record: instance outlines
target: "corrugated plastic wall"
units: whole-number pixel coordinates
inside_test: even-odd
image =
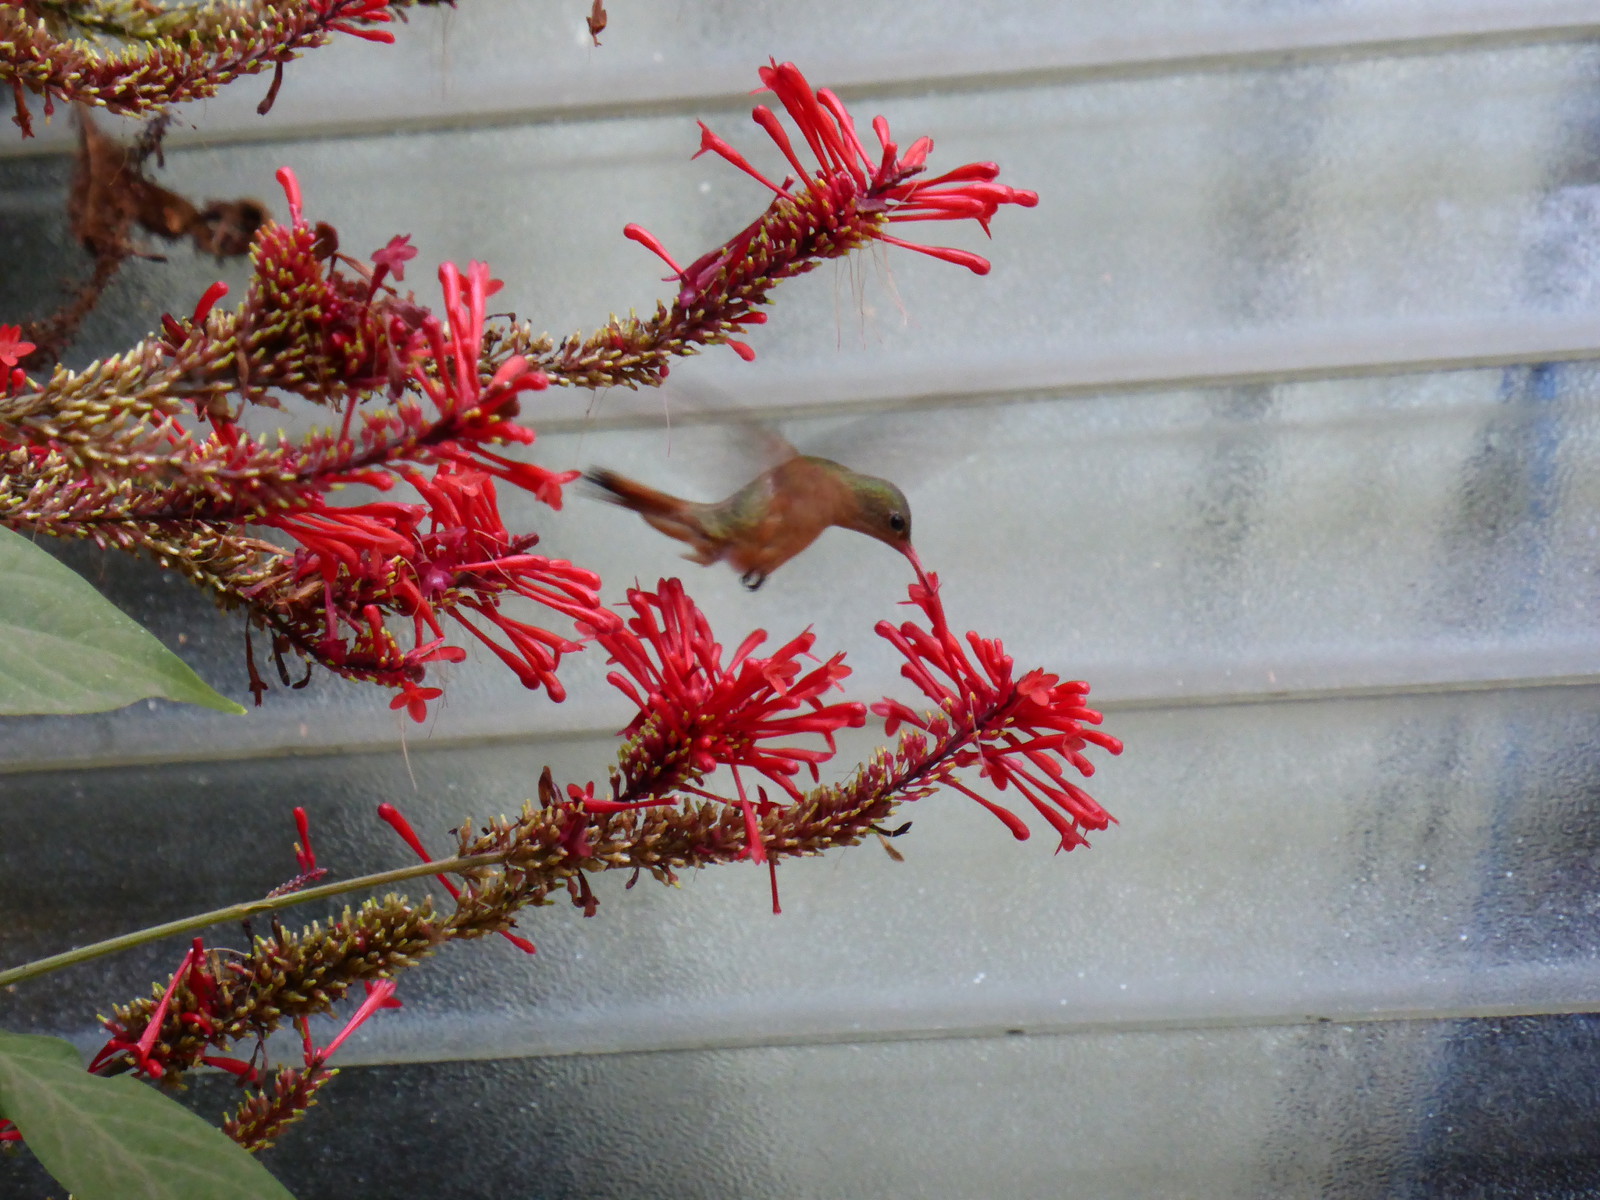
[[[768,915],[764,872],[721,868],[669,890],[602,879],[597,919],[558,907],[528,917],[537,957],[499,943],[454,947],[405,979],[405,1009],[373,1024],[345,1050],[346,1073],[268,1161],[299,1196],[1570,1196],[1600,1188],[1600,900],[1600,20],[1591,4],[1425,0],[1037,0],[1006,5],[615,1],[603,49],[587,48],[580,3],[464,0],[454,15],[418,14],[393,48],[345,44],[291,68],[275,113],[259,121],[251,82],[173,136],[168,177],[189,195],[271,194],[275,167],[294,166],[312,212],[360,250],[410,231],[425,263],[485,257],[508,282],[502,305],[562,333],[662,295],[659,263],[619,235],[634,220],[685,252],[712,247],[764,203],[758,187],[695,150],[695,116],[761,154],[744,93],[767,54],[790,59],[905,136],[932,134],[941,162],[993,157],[1040,206],[999,216],[987,279],[895,250],[786,285],[750,365],[721,350],[675,370],[670,439],[657,395],[541,398],[540,462],[613,467],[707,497],[738,480],[738,423],[698,419],[727,405],[773,422],[797,445],[897,479],[957,624],[1004,637],[1016,658],[1090,680],[1126,755],[1104,763],[1094,791],[1122,822],[1088,850],[1053,859],[953,796],[920,803],[901,866],[869,847],[784,869],[784,916]],[[401,861],[372,806],[391,798],[425,831],[519,805],[545,762],[582,779],[603,770],[625,715],[595,661],[574,661],[566,705],[528,698],[492,660],[461,667],[431,724],[405,729],[372,693],[321,678],[241,720],[168,707],[0,724],[0,901],[7,963],[259,893],[287,874],[288,803],[311,809],[324,859],[343,874]],[[508,500],[508,513],[616,584],[682,571],[720,631],[817,629],[820,647],[849,649],[861,697],[899,690],[892,655],[870,632],[906,584],[904,563],[868,540],[833,534],[754,596],[727,572],[683,568],[672,545],[612,508],[575,501],[556,517]],[[63,127],[41,148],[6,145],[0,160],[0,315],[39,311],[68,261]],[[151,568],[64,552],[233,696],[245,697],[237,625]],[[92,1039],[92,1015],[171,970],[159,947],[0,996],[0,1023]],[[168,265],[134,264],[89,328],[82,353],[108,353],[202,291],[217,267],[183,253]],[[0,1194],[27,1194],[18,1167],[0,1163]]]

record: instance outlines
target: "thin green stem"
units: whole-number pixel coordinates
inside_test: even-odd
[[[418,877],[496,865],[504,860],[502,852],[469,856],[459,856],[350,879],[273,897],[249,901],[136,931],[31,962],[0,972],[0,988],[47,974],[63,968],[179,934],[192,932],[212,925],[242,920],[308,902]]]

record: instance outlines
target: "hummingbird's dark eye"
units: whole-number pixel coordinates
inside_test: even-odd
[[[908,525],[906,517],[902,514],[896,511],[892,511],[888,517],[888,523],[891,530],[897,533],[904,533]]]

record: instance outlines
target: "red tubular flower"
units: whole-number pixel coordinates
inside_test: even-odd
[[[299,187],[297,177],[290,167],[282,166],[275,173],[275,177],[285,192],[291,220],[291,226],[296,230],[305,228],[303,213],[303,197]]]
[[[203,325],[217,302],[229,292],[229,286],[223,281],[216,281],[204,292],[201,298],[197,303],[192,315],[191,320],[194,325]]]
[[[293,846],[300,873],[267,893],[270,898],[298,891],[317,882],[327,874],[328,869],[318,866],[310,836],[309,819],[304,808],[295,806],[293,813],[300,839]]]
[[[395,35],[390,30],[371,28],[371,24],[391,22],[394,16],[388,11],[389,0],[311,0],[311,9],[320,16],[335,18],[328,21],[327,28],[369,41],[391,44],[395,41]]]
[[[809,652],[816,638],[807,630],[764,658],[752,653],[767,639],[764,631],[753,632],[725,663],[706,619],[676,579],[662,580],[655,593],[630,588],[627,599],[635,615],[616,628],[595,630],[595,637],[622,669],[607,677],[641,709],[623,735],[651,743],[642,759],[656,764],[677,763],[684,783],[698,780],[719,766],[747,767],[773,781],[794,799],[802,795],[792,780],[804,763],[813,771],[836,752],[833,737],[838,728],[863,726],[866,709],[859,703],[825,704],[821,698],[849,673],[839,653],[804,674],[798,659]],[[826,749],[769,744],[806,734],[822,736]],[[615,800],[625,801],[641,779],[618,780]]]
[[[608,815],[648,808],[669,806],[675,803],[672,797],[654,798],[632,801],[616,801],[597,798],[594,794],[594,785],[591,781],[581,789],[575,784],[567,784],[568,800],[585,813],[596,815]]]
[[[311,841],[308,815],[303,807],[297,806],[292,811],[300,838],[294,845],[297,864],[305,876],[316,872],[319,876],[326,873],[326,869],[318,867],[315,852]]]
[[[1119,755],[1123,743],[1088,726],[1100,724],[1101,715],[1084,704],[1090,686],[1081,682],[1065,682],[1036,669],[1015,680],[1013,663],[1000,642],[967,634],[971,657],[950,630],[938,593],[938,576],[926,574],[913,557],[920,580],[911,587],[909,603],[921,609],[930,625],[879,623],[875,629],[907,658],[901,672],[940,708],[937,713],[919,714],[892,698],[874,705],[872,711],[885,718],[890,734],[902,723],[919,727],[954,747],[935,773],[940,781],[963,792],[1000,818],[1020,841],[1030,833],[1018,816],[955,780],[953,770],[975,765],[1001,791],[1013,786],[1058,832],[1061,850],[1087,844],[1083,830],[1104,830],[1113,819],[1091,796],[1064,777],[1067,765],[1087,778],[1095,767],[1081,752],[1091,743]]]
[[[393,979],[385,978],[376,982],[365,981],[366,998],[338,1034],[322,1049],[312,1049],[308,1044],[306,1055],[307,1066],[319,1065],[331,1058],[351,1035],[372,1016],[381,1009],[401,1008],[403,1003],[394,997],[397,985]]]

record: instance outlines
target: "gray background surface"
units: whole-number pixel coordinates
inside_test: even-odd
[[[171,143],[167,181],[191,196],[256,194],[283,212],[271,173],[293,165],[309,209],[359,252],[412,232],[420,296],[440,259],[486,258],[508,285],[497,302],[560,334],[665,295],[658,262],[619,234],[636,220],[688,259],[742,227],[764,201],[757,186],[695,149],[699,116],[764,164],[777,161],[747,117],[756,66],[772,53],[841,90],[861,123],[883,111],[902,142],[931,134],[938,165],[992,157],[1041,203],[997,218],[987,279],[894,249],[786,285],[749,365],[724,350],[674,368],[670,438],[658,396],[548,394],[534,408],[540,463],[609,466],[705,498],[741,483],[740,413],[770,420],[798,446],[895,478],[911,497],[923,559],[945,576],[952,620],[1004,640],[1018,660],[1089,680],[1126,750],[1090,786],[1122,823],[1068,857],[1021,845],[959,796],[921,802],[899,866],[872,847],[783,868],[784,916],[769,915],[763,871],[722,868],[667,889],[600,879],[597,919],[560,906],[529,915],[533,959],[498,941],[452,948],[403,980],[404,1009],[374,1022],[341,1053],[347,1071],[269,1161],[299,1196],[1580,1196],[1600,1189],[1598,880],[1600,788],[1600,22],[1589,5],[1398,0],[1086,0],[1005,4],[615,2],[602,49],[588,48],[581,3],[466,0],[455,14],[416,13],[393,48],[350,42],[292,66],[270,118],[251,113],[264,83],[192,110]],[[602,775],[627,714],[594,655],[573,660],[565,705],[531,697],[485,654],[456,670],[429,725],[402,723],[376,694],[323,676],[240,720],[156,703],[102,716],[0,723],[0,952],[7,963],[264,892],[292,872],[290,804],[309,808],[324,863],[348,874],[405,860],[373,806],[392,800],[425,832],[520,805],[544,763],[577,779]],[[905,564],[872,542],[833,532],[758,594],[694,567],[630,516],[576,498],[558,515],[506,496],[506,515],[621,587],[680,571],[729,644],[755,625],[850,652],[853,695],[905,694],[892,653],[870,631],[903,594]],[[0,318],[41,312],[74,260],[62,213],[65,121],[34,145],[0,144]],[[149,566],[61,551],[226,692],[247,702],[239,625]],[[177,953],[161,946],[0,994],[3,1024],[93,1041],[93,1015],[170,972]],[[111,352],[191,303],[220,270],[183,250],[168,265],[133,263],[86,331],[78,357]],[[0,1195],[33,1195],[18,1163],[0,1162]],[[191,1096],[208,1113],[226,1100],[221,1080],[200,1080]],[[941,242],[979,248],[981,234],[926,226]]]

